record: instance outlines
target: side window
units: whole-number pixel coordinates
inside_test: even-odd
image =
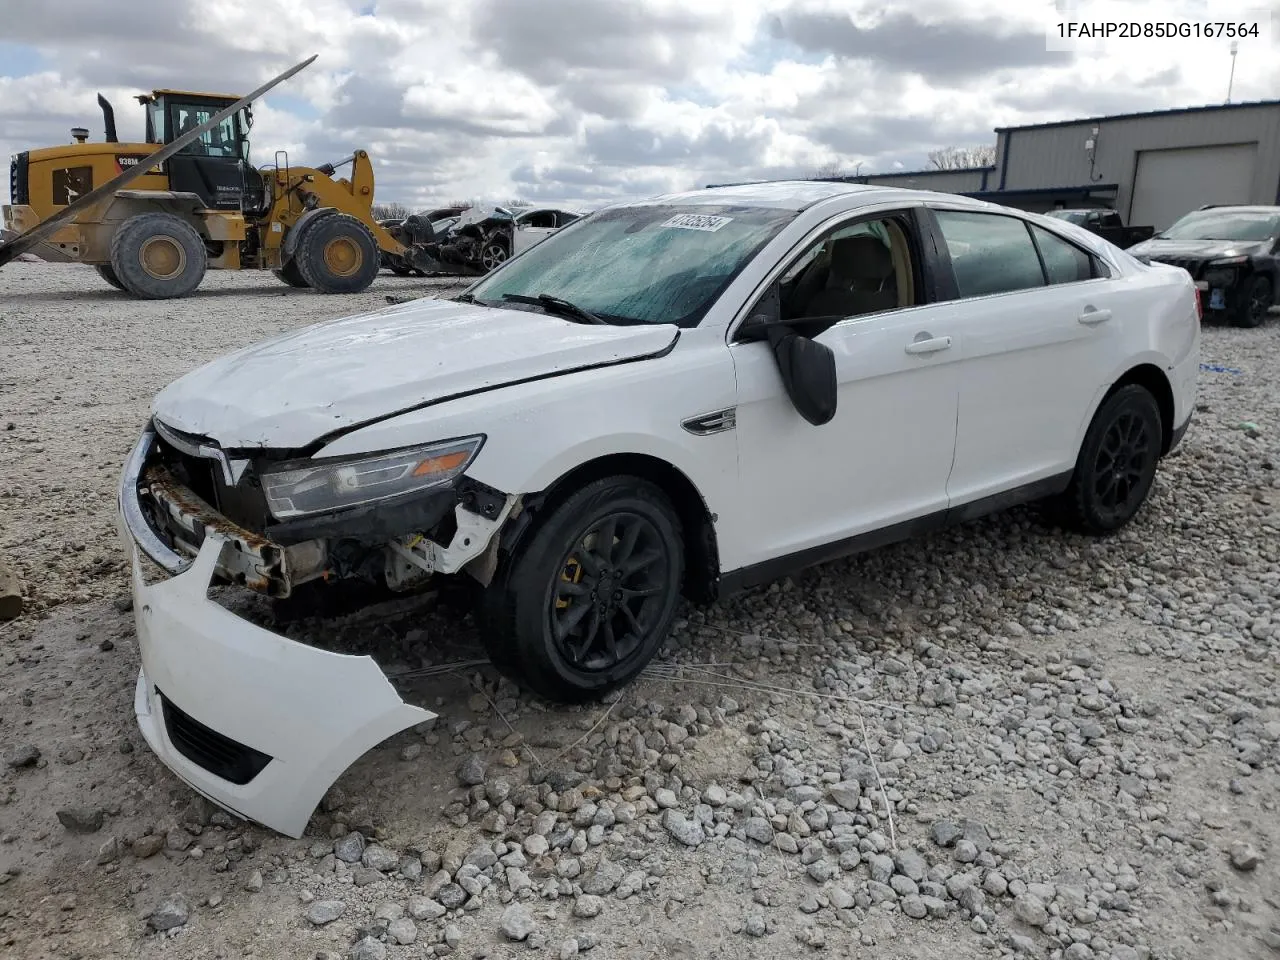
[[[1032,224],[1030,226],[1043,260],[1050,284],[1071,283],[1090,279],[1097,275],[1093,258],[1086,252],[1036,225]]]
[[[951,258],[960,297],[976,297],[1045,286],[1045,279],[1039,256],[1023,221],[1015,217],[998,214],[934,210],[935,215]]]
[[[787,319],[854,316],[909,306],[915,303],[915,271],[906,227],[897,217],[850,222],[828,231],[807,247],[791,262],[779,281],[782,316]]]

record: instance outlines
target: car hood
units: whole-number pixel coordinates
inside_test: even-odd
[[[224,449],[267,448],[294,450],[308,446],[326,435],[445,399],[523,381],[662,354],[672,346],[680,331],[672,325],[618,326],[583,325],[535,311],[491,308],[435,299],[424,299],[372,313],[321,323],[269,339],[210,362],[169,384],[153,400],[152,414],[170,428],[215,440]]]
[[[1127,252],[1136,257],[1173,257],[1183,259],[1201,259],[1218,258],[1257,254],[1265,250],[1266,244],[1262,243],[1226,240],[1197,240],[1193,241],[1160,239],[1152,238],[1128,248]]]

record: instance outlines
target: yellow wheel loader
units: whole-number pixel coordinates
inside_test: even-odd
[[[420,247],[434,238],[412,233],[394,237],[371,216],[375,175],[367,153],[360,149],[339,163],[312,168],[291,166],[284,151],[276,154],[275,163],[257,169],[249,163],[249,133],[253,122],[252,99],[311,62],[314,56],[246,97],[161,89],[135,98],[145,107],[145,143],[119,143],[112,106],[100,95],[106,142],[89,143],[86,128],[72,129],[73,143],[18,153],[10,164],[11,204],[2,207],[8,241],[0,245],[0,265],[25,250],[45,260],[93,264],[106,282],[137,297],[151,299],[182,297],[197,289],[207,269],[270,269],[285,283],[326,293],[355,293],[367,288],[378,274],[383,252],[413,264],[424,258]],[[336,176],[336,167],[352,165],[346,178]]]

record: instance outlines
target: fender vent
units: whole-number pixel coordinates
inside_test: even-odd
[[[684,420],[681,425],[686,431],[697,436],[706,436],[735,429],[736,425],[736,408],[731,407]]]
[[[252,748],[238,743],[202,724],[175,706],[158,688],[156,692],[162,704],[163,720],[170,740],[180,754],[206,771],[237,786],[248,785],[271,761],[271,757]]]

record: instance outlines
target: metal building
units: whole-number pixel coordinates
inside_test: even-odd
[[[994,167],[871,175],[846,178],[854,181],[961,193],[1032,211],[1045,211],[1057,207],[1104,207],[1117,210],[1128,224],[1164,229],[1185,213],[1205,204],[1280,204],[1280,99],[1120,115],[997,129],[996,161]]]

